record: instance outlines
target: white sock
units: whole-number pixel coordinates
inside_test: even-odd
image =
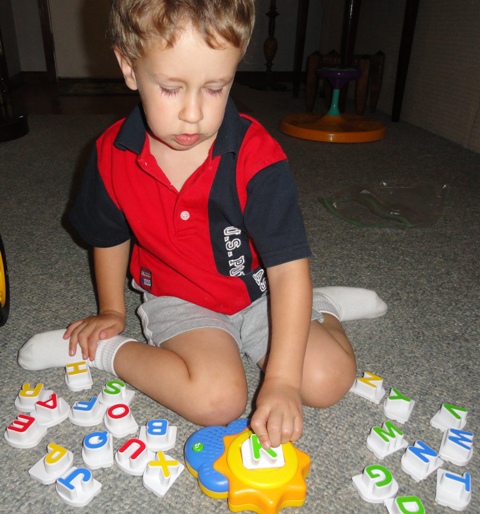
[[[82,352],[80,346],[77,346],[77,350],[74,356],[69,356],[69,341],[62,338],[66,329],[64,329],[36,334],[25,343],[18,353],[18,362],[21,367],[28,370],[40,370],[58,367],[64,367],[68,364],[76,362],[83,361]],[[112,374],[116,375],[113,365],[114,357],[120,346],[129,341],[133,341],[133,339],[119,335],[107,340],[98,341],[95,359],[94,361],[88,361],[89,365],[98,369],[104,370]]]
[[[382,316],[386,313],[388,308],[386,303],[373,291],[368,289],[344,287],[321,287],[314,289],[314,307],[321,312],[327,313],[331,314],[341,321],[345,321],[374,318]]]

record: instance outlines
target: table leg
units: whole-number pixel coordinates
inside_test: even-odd
[[[405,10],[401,41],[397,68],[397,72],[392,110],[392,121],[399,122],[408,70],[418,10],[419,0],[407,0]]]

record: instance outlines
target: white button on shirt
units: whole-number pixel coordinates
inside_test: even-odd
[[[189,219],[190,217],[190,213],[187,211],[182,211],[180,214],[181,219],[185,221]]]

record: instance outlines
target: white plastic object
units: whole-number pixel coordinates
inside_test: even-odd
[[[184,465],[178,461],[160,451],[161,452],[157,452],[156,459],[149,462],[143,474],[143,481],[144,487],[160,497],[164,496],[168,490],[179,476],[184,469]]]
[[[148,450],[155,452],[160,451],[166,451],[174,448],[176,442],[177,426],[171,426],[166,419],[152,419],[145,424],[147,425],[140,427],[140,432],[139,439],[145,442]]]
[[[386,392],[383,386],[383,380],[382,378],[367,371],[360,377],[356,378],[354,383],[350,391],[378,405]]]
[[[128,405],[124,404],[116,404],[108,408],[104,418],[104,423],[108,431],[116,438],[122,438],[132,434],[136,433],[138,429],[138,425],[133,416]]]
[[[468,409],[450,404],[445,403],[430,421],[431,426],[444,432],[450,428],[463,429],[467,423]]]
[[[401,461],[402,470],[418,482],[425,479],[434,471],[443,465],[443,460],[440,458],[438,453],[423,442],[418,439],[413,446],[409,446],[403,455]]]
[[[29,383],[24,383],[22,387],[15,400],[15,407],[21,412],[30,413],[35,407],[35,403],[40,400],[44,400],[50,396],[54,392],[51,390],[46,390],[43,383],[38,383],[35,387],[31,387]]]
[[[115,455],[115,459],[118,466],[121,470],[128,474],[136,476],[142,476],[149,461],[150,461],[155,457],[154,452],[149,451],[144,441],[137,438],[131,438],[120,448],[119,448]]]
[[[458,466],[464,466],[469,463],[473,456],[473,433],[453,428],[449,428],[444,434],[439,453],[441,458]]]
[[[399,497],[387,499],[385,502],[385,505],[389,513],[390,514],[425,514],[425,508],[423,504],[420,499],[416,496],[399,496]]]
[[[381,428],[379,427],[373,427],[370,432],[367,438],[367,447],[374,453],[377,458],[382,459],[395,452],[407,447],[408,443],[404,438],[403,432],[399,429],[390,421],[386,421]]]
[[[456,511],[464,511],[468,506],[471,500],[472,495],[471,482],[471,476],[468,472],[462,475],[450,472],[440,468],[437,472],[437,484],[435,501],[439,504],[450,508]]]
[[[117,379],[108,381],[98,397],[101,402],[109,406],[121,403],[124,404],[129,405],[135,393],[135,391],[128,389],[126,385],[123,381]]]
[[[51,427],[61,423],[68,417],[70,410],[68,403],[63,399],[58,397],[56,393],[52,393],[50,397],[46,400],[40,400],[36,402],[34,411],[29,414],[34,417],[35,417],[40,424],[47,427]]]
[[[71,408],[69,415],[70,421],[75,425],[87,427],[99,425],[104,419],[105,414],[108,408],[108,406],[100,402],[97,397],[93,397],[88,401],[77,401]]]
[[[71,364],[67,364],[65,368],[65,381],[68,388],[72,391],[77,392],[83,390],[89,389],[93,386],[93,381],[88,363],[85,361],[79,361]]]
[[[399,488],[398,484],[389,470],[385,466],[377,465],[370,465],[365,468],[361,474],[352,477],[353,483],[363,500],[370,503],[384,503],[385,499],[392,498],[397,494]]]
[[[38,445],[47,432],[47,427],[41,424],[32,416],[24,414],[19,414],[15,420],[7,427],[4,433],[4,436],[8,444],[13,447],[23,449],[32,448]]]
[[[279,468],[283,467],[285,464],[285,459],[282,445],[267,450],[263,448],[256,434],[252,434],[249,438],[245,440],[241,446],[242,462],[243,466],[247,469],[254,470],[254,469]]]
[[[30,475],[44,485],[52,484],[68,470],[72,467],[73,459],[73,453],[65,448],[52,442],[47,445],[47,454],[43,457],[33,466],[29,470]]]
[[[99,431],[97,432],[92,432],[85,437],[82,444],[82,457],[85,464],[91,470],[102,468],[107,468],[112,466],[114,461],[113,452],[113,439],[111,435],[108,431]]]
[[[401,394],[399,390],[395,388],[392,388],[389,395],[384,402],[384,412],[387,417],[400,423],[404,423],[407,422],[413,410],[415,403],[415,401]]]
[[[56,490],[60,498],[68,505],[76,507],[82,507],[87,505],[101,490],[101,484],[93,478],[92,472],[86,468],[81,468],[73,467],[61,477],[57,479],[56,486]]]

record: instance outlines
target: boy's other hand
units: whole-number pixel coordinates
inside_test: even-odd
[[[267,378],[264,382],[259,392],[256,404],[256,409],[252,417],[251,426],[264,448],[277,447],[290,441],[293,442],[299,439],[303,432],[303,423],[302,404],[299,389],[290,385],[280,379]]]
[[[115,311],[108,311],[95,316],[88,317],[84,319],[76,321],[69,325],[63,337],[65,340],[70,339],[69,346],[69,355],[75,355],[77,343],[82,348],[82,356],[84,360],[90,359],[92,362],[95,358],[97,344],[99,340],[109,339],[123,332],[125,325],[125,315]]]

